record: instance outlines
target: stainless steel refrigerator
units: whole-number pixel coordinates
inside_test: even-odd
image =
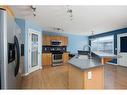
[[[0,8],[0,88],[3,89],[17,89],[21,87],[21,83],[22,77],[21,77],[23,69],[24,59],[24,43],[23,34],[20,28],[16,23],[14,17],[8,15],[7,11],[4,9]]]

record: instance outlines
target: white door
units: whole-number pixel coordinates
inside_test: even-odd
[[[42,46],[42,42],[41,37],[42,39],[42,34],[40,32],[30,29],[29,28],[28,37],[28,65],[29,63],[28,69],[30,74],[32,72],[39,69],[40,67],[41,69],[41,54],[42,48],[41,50]]]
[[[121,57],[119,58],[118,59],[118,65],[125,66],[127,66],[127,33],[125,33],[117,35],[117,54]]]

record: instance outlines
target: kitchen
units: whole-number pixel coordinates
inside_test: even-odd
[[[127,8],[126,6],[112,6],[108,7],[104,6],[9,6],[5,6],[1,7],[9,11],[15,19],[16,25],[20,26],[21,33],[19,33],[23,35],[23,42],[21,46],[21,56],[25,58],[19,61],[23,61],[22,74],[22,82],[18,83],[21,84],[21,89],[127,89],[127,82],[126,80],[127,76],[125,72],[127,71],[127,59],[126,61],[127,53],[127,46],[126,48],[127,40],[127,30],[126,26],[125,19],[127,19],[127,15],[125,12]],[[28,12],[29,15],[24,18],[24,12]],[[12,49],[8,49],[10,57],[11,55]],[[11,88],[17,89],[10,84],[8,89]],[[14,58],[11,62],[15,62],[16,58],[17,57],[13,56]],[[117,13],[113,11],[117,9]],[[20,42],[21,37],[18,37]],[[3,12],[1,9],[1,16]],[[23,12],[19,13],[19,10]],[[4,30],[8,33],[9,31]],[[1,45],[1,49],[3,48]]]
[[[43,49],[42,58],[42,65],[50,65],[54,66],[61,65],[68,62],[69,58],[69,53],[67,52],[68,38],[63,36],[50,36],[44,35],[42,41],[43,39],[43,44],[42,49],[43,47],[42,51]]]

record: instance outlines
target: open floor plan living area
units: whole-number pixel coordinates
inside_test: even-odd
[[[89,6],[59,5],[21,5],[0,5],[0,89],[2,90],[6,89],[7,90],[13,89],[24,90],[34,89],[38,90],[57,90],[55,89],[64,90],[114,90],[119,89],[123,90],[127,90],[127,11],[127,6]]]

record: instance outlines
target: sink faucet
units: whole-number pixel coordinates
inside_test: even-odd
[[[87,46],[88,47],[90,48],[89,58],[91,59],[92,58],[91,53],[91,46],[89,45],[84,45],[83,49],[85,52]]]

